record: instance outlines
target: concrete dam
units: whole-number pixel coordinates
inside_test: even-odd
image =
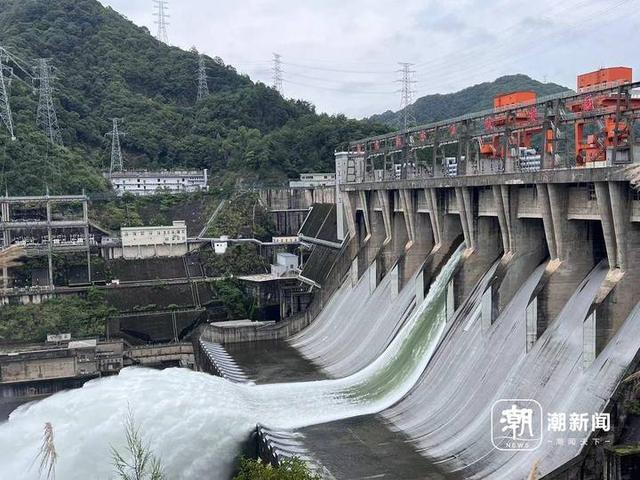
[[[621,452],[620,445],[640,443],[626,426],[621,390],[637,368],[640,348],[639,286],[640,194],[637,190],[639,149],[634,135],[639,106],[633,83],[600,86],[583,92],[578,77],[578,91],[511,104],[517,95],[503,95],[493,110],[353,142],[336,155],[336,205],[315,205],[299,231],[300,239],[315,246],[299,277],[317,290],[308,312],[269,326],[206,327],[200,342],[223,344],[241,369],[254,371],[258,383],[288,382],[288,371],[270,370],[271,360],[245,352],[261,340],[284,341],[288,357],[302,356],[332,384],[350,383],[342,393],[364,407],[355,418],[335,416],[333,421],[290,430],[266,418],[258,429],[261,456],[275,463],[285,456],[303,456],[327,478],[476,479],[631,479],[639,476],[638,460]],[[522,443],[508,417],[527,404],[530,438]],[[597,128],[599,122],[614,125],[601,145],[584,139],[585,128]],[[575,158],[566,139],[573,129]],[[542,141],[539,155],[532,145],[535,136]],[[260,376],[258,365],[271,374]]]
[[[556,440],[568,432],[545,432],[544,443],[532,451],[502,451],[491,444],[492,405],[501,399],[535,399],[546,412],[604,412],[624,375],[632,372],[640,345],[640,310],[637,305],[638,276],[631,266],[638,262],[636,245],[640,238],[640,200],[630,185],[628,166],[449,178],[348,183],[340,186],[344,222],[336,218],[337,230],[344,235],[345,244],[324,267],[332,272],[327,279],[327,291],[336,278],[340,285],[326,299],[321,293],[316,298],[322,306],[313,320],[306,317],[283,321],[289,325],[268,331],[207,328],[200,337],[205,341],[224,343],[243,340],[286,337],[288,343],[331,378],[346,380],[376,370],[348,394],[370,400],[383,397],[382,422],[402,435],[401,445],[427,459],[431,473],[425,475],[424,465],[399,473],[391,468],[389,478],[525,478],[535,465],[540,476],[552,473],[581,454],[593,432],[571,432],[577,440],[560,448]],[[292,455],[308,443],[311,457],[317,429],[303,429],[301,440],[275,445]],[[436,323],[414,324],[417,318],[433,318],[431,311],[438,311]],[[395,342],[406,341],[404,349],[394,353]],[[338,479],[340,473],[329,466],[328,470]],[[265,426],[277,429],[279,425],[265,421]],[[381,459],[395,466],[394,459]]]
[[[243,446],[275,464],[287,457],[299,456],[324,478],[446,479],[594,479],[623,480],[636,478],[638,462],[618,446],[640,443],[633,428],[625,429],[623,385],[636,380],[640,348],[639,274],[640,198],[635,186],[639,177],[633,134],[586,163],[571,163],[559,148],[561,123],[582,120],[576,113],[558,113],[573,93],[538,104],[541,124],[536,127],[527,113],[519,127],[516,107],[508,131],[476,134],[513,137],[517,131],[542,133],[542,155],[516,157],[517,149],[483,149],[488,143],[474,142],[474,122],[485,126],[487,113],[356,142],[336,154],[336,203],[316,203],[300,228],[299,237],[313,248],[298,277],[315,293],[308,310],[277,322],[233,322],[205,326],[198,334],[196,360],[207,373],[167,370],[124,369],[119,376],[88,383],[84,388],[51,397],[14,413],[8,423],[0,425],[0,466],[8,478],[17,478],[33,460],[28,453],[41,432],[26,427],[50,421],[57,426],[57,446],[62,452],[58,473],[62,479],[107,475],[111,467],[98,455],[119,439],[115,417],[130,401],[173,478],[201,478],[214,472],[227,479]],[[626,113],[618,101],[614,132],[619,135]],[[194,461],[193,444],[202,446]]]

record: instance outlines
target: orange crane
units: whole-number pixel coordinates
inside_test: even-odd
[[[604,118],[580,119],[575,122],[575,144],[576,166],[593,166],[609,161],[608,153],[616,150],[621,153],[623,160],[631,147],[630,140],[632,134],[630,120],[623,115],[627,109],[640,107],[640,99],[621,95],[617,93],[598,94],[594,92],[593,96],[587,96],[569,106],[571,112],[585,115],[592,111],[604,113]],[[627,67],[609,67],[577,76],[577,92],[586,94],[594,90],[632,83],[632,69]]]
[[[500,94],[494,97],[494,110],[496,114],[491,120],[492,128],[502,128],[507,126],[516,128],[525,125],[535,119],[538,114],[534,105],[536,102],[536,93],[532,91],[517,91],[515,92]],[[488,143],[480,141],[480,154],[486,157],[501,158],[505,158],[505,146],[501,144],[501,135],[493,135]],[[541,128],[519,131],[514,134],[514,138],[509,138],[509,144],[518,147],[531,148],[531,142],[533,134]],[[523,108],[513,112],[506,112],[500,113],[504,110],[527,105],[533,105],[529,108]]]

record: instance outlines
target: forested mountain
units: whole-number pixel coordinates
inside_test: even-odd
[[[38,58],[49,58],[55,69],[54,96],[64,147],[49,147],[45,134],[36,126],[37,95],[34,89],[15,79],[10,84],[10,96],[17,138],[12,142],[3,126],[0,130],[0,190],[13,194],[42,192],[46,183],[53,192],[78,192],[82,186],[93,192],[107,187],[99,172],[108,166],[111,118],[120,117],[126,168],[209,168],[215,182],[233,182],[238,177],[261,181],[282,180],[304,171],[333,170],[333,150],[342,141],[385,131],[382,127],[344,117],[317,114],[310,103],[284,99],[273,89],[239,74],[219,58],[205,58],[211,96],[195,105],[198,53],[164,45],[155,39],[146,28],[137,26],[110,8],[106,8],[94,0],[0,0],[0,45],[30,65]]]
[[[549,95],[569,90],[565,87],[554,83],[543,83],[521,74],[501,77],[492,82],[486,82],[469,87],[454,93],[429,95],[418,98],[414,103],[412,107],[417,123],[422,124],[443,120],[464,114],[492,108],[494,95],[521,90],[533,90],[540,96]],[[395,112],[387,111],[369,118],[372,121],[386,124],[394,128],[399,128],[403,116],[401,111]]]

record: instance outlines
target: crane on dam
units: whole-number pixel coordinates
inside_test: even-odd
[[[636,141],[637,121],[640,116],[640,82],[633,82],[631,67],[612,67],[578,75],[577,90],[541,97],[530,91],[507,92],[496,96],[491,109],[350,142],[344,149],[348,153],[346,183],[501,173],[513,173],[555,169],[593,167],[630,164],[640,158],[640,146]],[[572,130],[574,135],[573,143],[569,141]]]

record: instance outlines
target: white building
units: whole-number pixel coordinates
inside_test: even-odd
[[[222,235],[218,240],[214,242],[214,251],[215,253],[220,255],[226,253],[228,246],[228,241],[229,237],[225,235]]]
[[[171,226],[124,227],[121,230],[121,253],[114,249],[114,257],[131,258],[140,258],[161,257],[180,256],[186,254],[188,250],[187,243],[187,229],[185,221],[173,221]]]
[[[276,264],[271,266],[271,275],[281,276],[289,272],[295,272],[299,265],[299,260],[297,255],[289,253],[281,252],[277,253],[276,260]]]
[[[208,179],[207,168],[202,171],[183,171],[179,170],[173,171],[132,171],[114,172],[110,174],[105,174],[106,178],[110,181],[115,191],[120,195],[127,192],[140,196],[153,195],[157,193],[168,193],[172,194],[204,191],[208,191]]]
[[[299,180],[291,181],[289,183],[289,188],[305,188],[325,186],[331,186],[335,185],[336,179],[336,173],[302,173]]]

